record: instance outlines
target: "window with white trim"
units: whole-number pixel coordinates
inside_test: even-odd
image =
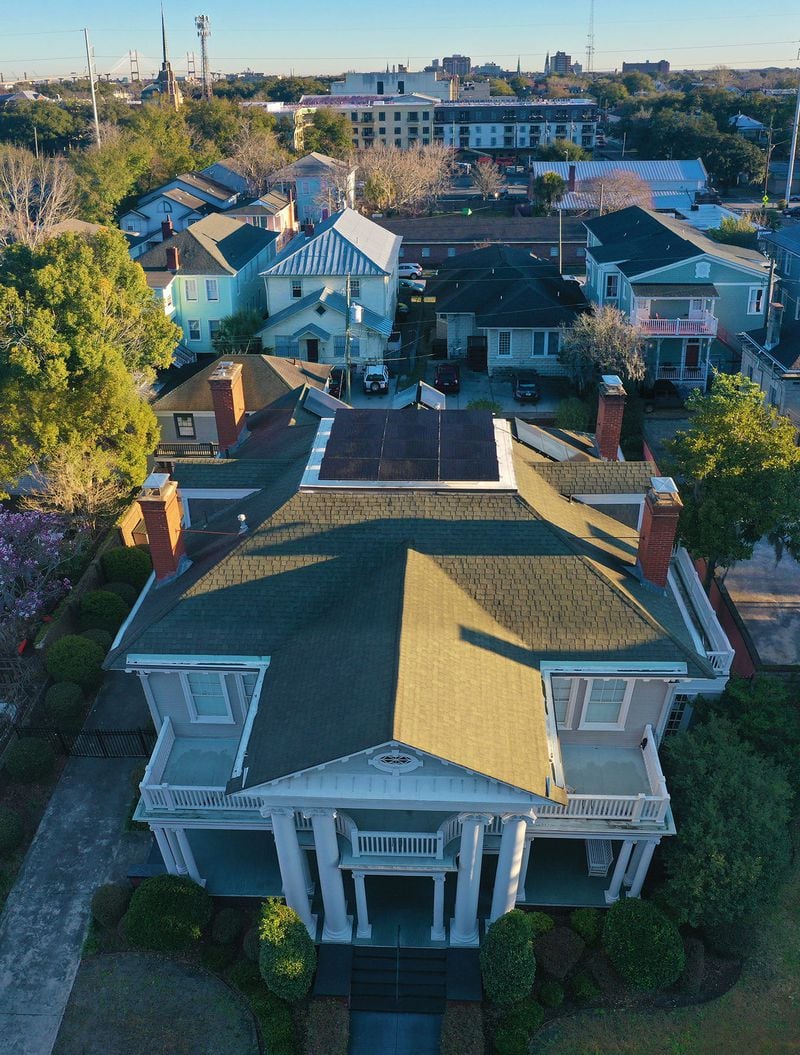
[[[291,282],[291,295],[293,299],[302,299],[302,284],[301,280],[297,279],[293,279]]]
[[[360,279],[351,278],[350,283],[350,292],[352,298],[359,298],[361,294],[361,290]]]
[[[762,314],[764,302],[764,287],[750,287],[749,289],[747,313],[750,315]]]
[[[188,279],[184,279],[184,296],[187,301],[198,301],[198,296],[197,283],[196,279]]]
[[[498,331],[498,356],[511,356],[511,331]]]
[[[233,723],[233,718],[230,703],[223,675],[219,672],[211,671],[198,671],[196,672],[181,672],[181,678],[192,721],[214,723]]]
[[[205,279],[206,297],[208,301],[219,301],[219,288],[217,279]]]
[[[565,678],[551,678],[551,691],[555,715],[558,725],[563,728],[568,728],[571,719],[570,706],[572,696],[573,680]]]
[[[593,678],[588,679],[580,727],[589,729],[608,730],[623,729],[634,684],[633,680]]]
[[[693,695],[682,693],[676,693],[673,699],[664,730],[664,736],[672,735],[680,731],[685,727],[688,720],[688,713],[694,699]]]
[[[190,413],[183,414],[177,413],[174,416],[175,431],[178,439],[195,439],[196,435],[194,415]]]
[[[619,292],[619,275],[616,273],[612,273],[605,276],[605,299],[617,299]]]
[[[188,341],[201,341],[201,324],[200,320],[191,319],[187,321]]]

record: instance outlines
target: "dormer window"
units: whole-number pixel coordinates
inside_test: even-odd
[[[383,772],[400,774],[412,771],[422,765],[422,761],[417,757],[409,753],[398,750],[394,750],[373,756],[370,760],[370,764]]]

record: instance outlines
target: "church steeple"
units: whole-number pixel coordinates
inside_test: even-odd
[[[167,38],[165,22],[164,8],[162,2],[161,7],[161,19],[162,41],[162,58],[163,66],[166,67],[169,63],[167,43]]]
[[[161,69],[156,79],[155,86],[159,95],[168,100],[170,105],[176,110],[182,105],[183,97],[169,59],[164,9],[162,2],[161,9],[162,52],[163,56]]]

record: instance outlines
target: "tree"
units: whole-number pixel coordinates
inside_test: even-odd
[[[650,186],[642,179],[633,173],[623,170],[614,170],[607,175],[582,182],[579,187],[580,194],[588,199],[587,206],[596,209],[603,215],[635,205],[645,208],[653,208],[653,196]]]
[[[336,158],[346,159],[352,152],[352,138],[351,123],[345,115],[329,108],[321,108],[314,111],[309,122],[303,127],[303,148],[306,153],[314,151]]]
[[[233,149],[243,123],[241,109],[238,105],[223,99],[213,98],[209,100],[198,100],[188,103],[185,109],[186,124],[196,139],[211,143],[221,156],[228,156]]]
[[[514,96],[514,90],[506,80],[499,78],[489,78],[490,88],[490,96]]]
[[[64,515],[74,524],[94,535],[102,525],[113,521],[121,511],[130,495],[130,487],[120,475],[115,459],[111,452],[90,444],[76,443],[62,446],[33,470],[33,487],[21,500],[21,508]]]
[[[76,205],[75,182],[72,172],[63,159],[43,156],[37,157],[25,149],[12,147],[0,147],[0,244],[21,243],[27,246],[37,246],[51,236],[54,225],[74,214]]]
[[[79,140],[88,136],[88,123],[57,102],[38,101],[21,101],[4,107],[0,112],[0,141],[34,150],[38,147],[45,155],[63,151]]]
[[[758,228],[752,221],[748,215],[738,217],[726,217],[722,219],[719,227],[710,229],[705,233],[715,241],[726,244],[738,245],[742,247],[756,249]]]
[[[742,177],[747,182],[763,182],[766,163],[766,155],[759,147],[737,134],[732,134],[718,134],[710,139],[700,155],[703,159],[710,174],[719,185],[724,188],[736,185]]]
[[[255,337],[263,326],[264,321],[260,313],[254,309],[244,309],[221,320],[217,331],[211,340],[215,351],[218,355],[245,354],[261,351],[261,341]]]
[[[367,209],[378,211],[394,210],[407,214],[417,214],[423,207],[431,205],[447,184],[452,168],[452,150],[439,144],[424,146],[418,150],[404,150],[377,144],[358,153],[357,164],[364,183],[362,197]]]
[[[484,200],[491,197],[497,197],[502,189],[504,184],[503,174],[495,162],[487,158],[481,158],[472,170],[472,180]]]
[[[495,920],[489,928],[480,951],[480,959],[484,988],[489,999],[497,1004],[515,1004],[530,994],[535,977],[536,963],[533,946],[533,935],[525,914],[519,910],[512,910]]]
[[[153,152],[142,140],[127,133],[115,126],[103,125],[101,131],[101,142],[73,154],[70,160],[76,175],[80,214],[85,220],[113,224],[121,203],[133,196],[134,189],[144,178],[149,169]]]
[[[546,172],[534,178],[533,185],[533,195],[540,208],[548,212],[553,208],[554,204],[562,198],[567,186],[566,182],[561,176],[554,172]]]
[[[639,71],[633,71],[623,75],[621,79],[622,84],[630,95],[635,95],[643,93],[650,94],[655,91],[655,84],[652,78],[648,75]]]
[[[153,101],[133,112],[125,128],[131,141],[146,152],[147,165],[136,186],[137,194],[143,194],[184,172],[196,170],[213,161],[214,157],[202,157],[194,147],[183,110],[175,111],[164,102]]]
[[[772,765],[739,738],[730,720],[714,717],[705,724],[665,740],[663,756],[677,827],[677,837],[665,841],[661,855],[667,876],[658,897],[678,921],[697,927],[728,924],[753,914],[778,890],[789,863],[788,820],[792,791],[781,768]]]
[[[260,948],[259,959],[260,972],[268,988],[280,998],[292,1003],[304,998],[310,987],[316,966],[316,954],[314,944],[304,924],[297,913],[287,905],[274,898],[269,898],[263,905],[259,925]]]
[[[639,381],[645,377],[645,364],[642,352],[642,341],[639,333],[618,309],[608,305],[602,306],[593,305],[591,312],[580,315],[571,328],[562,330],[559,359],[569,369],[581,392],[593,382],[599,374],[617,374],[624,380]]]
[[[556,139],[553,143],[537,147],[535,153],[536,160],[553,161],[574,161],[585,160],[587,156],[586,152],[578,145],[567,139]]]
[[[272,175],[288,161],[288,154],[281,146],[274,131],[251,123],[240,127],[233,143],[230,159],[237,170],[247,182],[248,192],[258,197],[268,191]]]
[[[611,79],[601,78],[591,82],[588,93],[596,99],[601,107],[613,108],[626,100],[629,94],[625,85]]]
[[[696,390],[686,404],[692,415],[689,429],[678,433],[670,446],[671,471],[680,482],[684,505],[679,526],[681,539],[694,557],[706,560],[705,586],[710,587],[716,568],[751,558],[755,544],[764,536],[776,531],[792,555],[800,558],[800,449],[795,444],[795,428],[791,421],[766,404],[764,394],[755,383],[741,375],[717,374],[708,395]]]

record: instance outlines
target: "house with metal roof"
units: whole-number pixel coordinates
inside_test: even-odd
[[[155,568],[138,604],[117,635],[105,665],[139,678],[159,737],[142,780],[135,818],[149,826],[156,842],[148,869],[188,875],[220,896],[283,896],[318,942],[445,947],[478,945],[485,924],[517,905],[609,905],[622,896],[639,896],[657,845],[676,831],[658,748],[664,736],[681,727],[695,694],[719,694],[727,681],[732,652],[687,555],[672,548],[682,502],[672,481],[617,460],[625,393],[618,378],[603,379],[597,434],[566,445],[586,460],[557,474],[559,457],[486,411],[340,409],[311,425],[254,423],[250,436],[229,459],[174,463],[174,477],[153,473],[138,496]],[[222,363],[213,378],[220,415],[238,428],[242,370]],[[634,525],[613,515],[620,494],[639,509]]]
[[[266,289],[268,317],[260,334],[264,348],[274,349],[276,354],[307,359],[312,362],[343,363],[347,357],[354,364],[382,361],[388,339],[391,335],[398,294],[398,262],[401,239],[353,210],[343,209],[318,226],[312,233],[301,233],[293,239],[262,274]]]
[[[737,334],[761,329],[765,324],[769,279],[769,261],[758,251],[716,242],[679,220],[634,206],[584,222],[588,233],[586,295],[594,304],[616,306],[640,332],[650,381],[668,379],[680,388],[706,387],[711,368],[739,368],[740,344]]]
[[[260,273],[275,257],[277,234],[215,212],[176,234],[166,229],[167,238],[141,256],[137,261],[143,268],[149,285],[169,316],[183,329],[185,347],[192,354],[214,352],[213,338],[222,319],[244,309],[265,310],[265,295]]]
[[[567,212],[597,211],[599,188],[604,180],[611,181],[619,174],[633,176],[649,189],[653,208],[657,210],[688,209],[695,203],[696,196],[708,192],[708,174],[701,159],[651,161],[650,160],[623,160],[557,161],[531,161],[531,197],[533,197],[533,182],[537,177],[551,172],[560,176],[566,184],[565,193],[556,204],[557,209]]]

